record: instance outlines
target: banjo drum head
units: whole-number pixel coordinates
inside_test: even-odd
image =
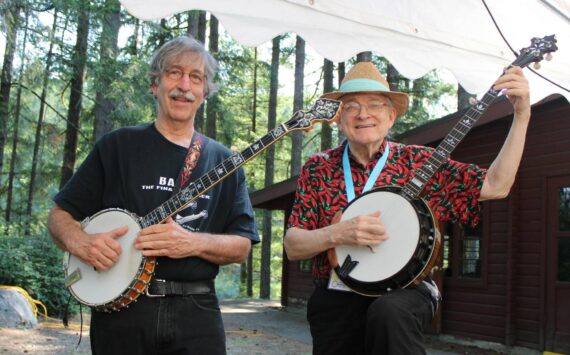
[[[388,279],[397,273],[410,261],[418,245],[420,226],[420,221],[412,204],[402,196],[396,193],[387,191],[371,191],[352,201],[342,215],[341,222],[358,216],[371,214],[376,211],[381,211],[380,218],[387,230],[389,238],[380,244],[371,248],[364,246],[352,246],[344,245],[335,248],[338,262],[341,266],[348,255],[359,264],[348,274],[352,278],[362,282],[376,282]]]
[[[122,251],[117,263],[105,271],[96,271],[93,266],[85,264],[75,256],[70,257],[66,271],[66,277],[79,268],[82,278],[68,287],[78,300],[85,304],[92,306],[99,306],[111,302],[122,295],[137,278],[143,259],[142,253],[134,247],[134,241],[141,228],[133,217],[125,211],[117,209],[104,210],[93,216],[83,230],[90,234],[105,232],[127,225],[128,229],[126,234],[116,239],[120,243]]]

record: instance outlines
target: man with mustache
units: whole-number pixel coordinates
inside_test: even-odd
[[[212,169],[232,155],[231,150],[193,130],[195,115],[205,98],[217,91],[213,80],[218,64],[197,40],[181,36],[166,43],[152,57],[149,71],[150,87],[157,100],[157,116],[154,122],[132,127],[121,128],[102,137],[71,179],[54,198],[56,204],[50,213],[48,224],[54,241],[62,248],[98,270],[110,270],[124,252],[117,240],[127,232],[127,226],[92,235],[83,231],[79,221],[107,208],[121,208],[143,217],[186,185]],[[214,284],[220,265],[242,262],[248,255],[252,244],[259,242],[243,170],[239,169],[195,200],[191,205],[177,213],[183,217],[194,214],[194,210],[205,211],[200,218],[182,218],[179,225],[170,217],[166,222],[141,229],[134,246],[145,256],[156,256],[158,263],[147,293],[141,295],[126,308],[114,313],[92,312],[90,332],[93,354],[164,354],[168,353],[225,354],[225,334]]]

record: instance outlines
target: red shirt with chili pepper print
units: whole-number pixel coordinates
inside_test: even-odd
[[[305,164],[298,179],[296,194],[291,216],[288,221],[288,226],[309,230],[319,229],[330,225],[333,217],[337,212],[345,209],[348,204],[346,193],[342,160],[345,144],[333,149],[313,155]],[[472,164],[466,164],[451,160],[447,160],[428,182],[421,194],[421,198],[426,201],[438,220],[444,222],[458,222],[475,225],[479,218],[479,196],[487,170]],[[390,151],[387,162],[373,187],[390,186],[402,187],[412,178],[417,170],[429,157],[434,150],[433,148],[390,142]],[[385,141],[371,162],[364,166],[359,163],[349,154],[352,177],[356,197],[361,194],[367,179],[385,149]],[[313,258],[313,274],[315,278],[329,279],[330,266],[325,252]]]

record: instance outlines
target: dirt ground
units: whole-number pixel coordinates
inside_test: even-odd
[[[275,301],[248,300],[222,301],[222,310],[227,338],[227,350],[229,355],[238,354],[274,354],[278,355],[293,354],[310,354],[312,349],[310,333],[306,322],[304,309],[291,307],[284,309]],[[22,329],[0,328],[0,355],[23,354],[76,354],[83,355],[90,354],[88,330],[88,326],[84,323],[81,344],[77,347],[79,339],[80,327],[77,322],[72,322],[69,328],[62,327],[60,321],[40,321],[39,327],[35,329]],[[506,351],[504,347],[485,344],[483,347],[455,340],[429,336],[425,339],[429,355],[471,354],[475,355],[498,354],[518,354],[531,355],[539,353],[525,349],[511,349]]]

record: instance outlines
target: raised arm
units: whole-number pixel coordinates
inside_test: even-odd
[[[525,77],[521,68],[517,67],[507,69],[505,74],[498,79],[494,86],[495,90],[503,90],[513,105],[514,111],[514,119],[507,137],[498,155],[490,166],[481,191],[480,200],[486,200],[503,198],[508,195],[514,182],[519,165],[522,157],[528,125],[530,120],[531,112],[528,81]]]

